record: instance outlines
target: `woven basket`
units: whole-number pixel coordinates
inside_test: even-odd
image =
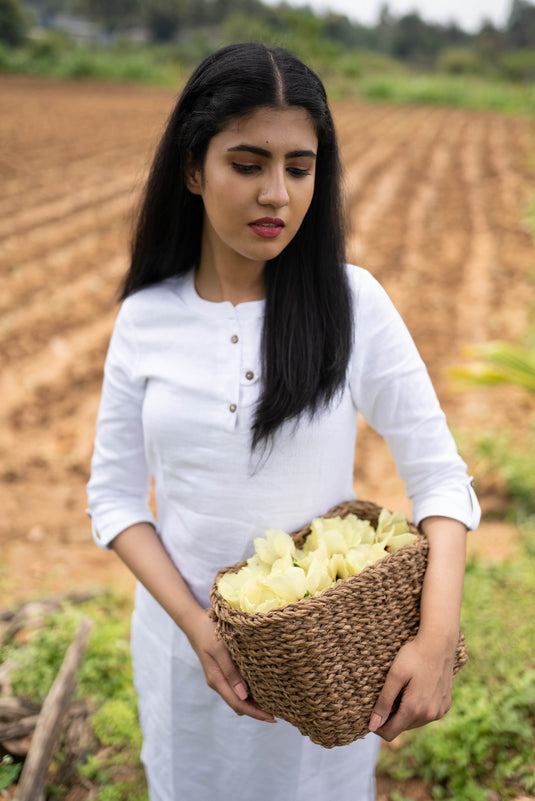
[[[263,613],[247,614],[230,606],[217,590],[217,582],[226,572],[237,572],[245,562],[220,570],[215,579],[210,596],[218,634],[226,644],[256,703],[264,710],[291,723],[314,742],[328,748],[348,744],[367,734],[370,716],[391,665],[400,647],[418,632],[422,583],[427,561],[428,543],[421,534],[417,542],[403,547],[355,575],[343,580],[315,597]],[[376,526],[381,508],[371,502],[351,501],[332,508],[324,517],[343,516],[352,513]],[[466,645],[461,634],[457,649],[454,676],[468,659]],[[298,547],[302,546],[311,527],[307,526],[292,535]]]

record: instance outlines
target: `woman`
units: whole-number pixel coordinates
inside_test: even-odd
[[[384,292],[365,270],[345,266],[338,147],[322,83],[304,64],[282,49],[246,43],[222,49],[205,60],[192,75],[172,113],[152,166],[134,240],[131,265],[124,284],[121,307],[108,353],[89,492],[96,542],[115,551],[139,579],[132,631],[132,651],[151,801],[320,800],[362,801],[374,798],[374,767],[380,740],[443,715],[450,704],[453,658],[458,636],[466,530],[478,524],[478,505],[424,368],[408,333]],[[385,436],[413,504],[413,516],[429,536],[430,556],[424,584],[421,625],[417,637],[400,650],[370,721],[371,734],[349,746],[328,750],[313,744],[285,721],[277,721],[256,706],[205,610],[216,570],[252,554],[254,538],[270,527],[294,530],[340,501],[353,497],[353,463],[358,409]],[[147,500],[152,475],[159,518],[156,522]],[[401,705],[389,715],[400,692]]]

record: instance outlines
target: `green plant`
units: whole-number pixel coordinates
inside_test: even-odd
[[[18,777],[22,768],[21,764],[14,763],[13,759],[10,756],[6,755],[0,760],[0,791],[8,789],[11,785]]]
[[[110,594],[75,607],[66,603],[61,610],[46,616],[35,629],[29,631],[24,643],[14,643],[0,649],[0,662],[11,658],[18,663],[17,671],[12,678],[13,690],[16,694],[39,702],[43,700],[56,676],[82,615],[89,615],[95,623],[82,664],[77,675],[77,697],[86,699],[90,708],[95,709],[90,721],[94,742],[94,752],[88,754],[83,764],[77,763],[75,769],[85,780],[92,783],[98,801],[147,801],[146,785],[139,759],[141,734],[137,718],[137,701],[133,686],[128,637],[129,621],[125,611],[130,602]],[[20,768],[16,765],[1,764],[0,769],[0,789],[13,781]],[[49,787],[49,795],[63,799],[69,789],[59,783]],[[59,774],[66,757],[61,745],[55,760]]]
[[[398,74],[386,74],[379,72],[374,75],[365,76],[359,85],[359,93],[363,98],[373,100],[387,100],[391,102],[406,104],[418,103],[447,105],[468,108],[493,110],[508,113],[533,115],[535,111],[535,95],[531,86],[521,86],[480,77],[422,73]]]
[[[477,75],[482,73],[483,69],[483,65],[476,51],[471,48],[463,47],[465,48],[447,48],[441,51],[437,57],[436,66],[437,70],[451,75]]]
[[[490,386],[500,384],[506,384],[520,387],[527,390],[531,393],[535,393],[535,329],[527,339],[526,344],[518,344],[499,341],[489,342],[467,348],[465,354],[473,359],[472,363],[467,365],[453,368],[450,372],[451,377],[464,379],[473,384],[483,386]]]
[[[535,763],[532,746],[535,736],[535,663],[531,646],[535,633],[535,620],[532,616],[534,555],[526,551],[516,563],[488,564],[475,560],[468,564],[463,609],[462,628],[469,645],[470,657],[468,664],[455,680],[453,706],[445,718],[422,729],[405,733],[395,751],[385,750],[381,757],[381,768],[395,778],[419,777],[432,785],[434,798],[488,801],[490,791],[504,799],[532,792],[535,785]]]
[[[131,694],[131,671],[127,627],[120,613],[122,601],[111,599],[111,611],[107,608],[110,598],[101,600],[105,607],[94,601],[77,607],[66,604],[62,609],[47,616],[41,625],[29,632],[25,646],[13,645],[0,649],[0,660],[12,658],[21,666],[12,680],[14,693],[38,703],[46,696],[60,668],[67,649],[74,635],[82,614],[89,614],[96,624],[91,633],[88,648],[78,675],[78,691],[80,695],[88,695],[97,701],[123,694]]]
[[[471,439],[471,447],[467,446],[474,454],[474,473],[503,485],[509,499],[509,516],[516,520],[522,520],[535,513],[535,434],[527,436],[522,446],[513,444],[511,434],[506,431],[480,433]]]
[[[128,747],[141,748],[141,739],[139,729],[137,725],[137,717],[135,706],[129,703],[129,699],[114,698],[107,701],[95,712],[92,722],[94,733],[102,744],[123,748]]]
[[[530,48],[519,49],[505,53],[501,57],[499,63],[499,69],[506,79],[517,82],[532,82],[535,77],[535,52]]]

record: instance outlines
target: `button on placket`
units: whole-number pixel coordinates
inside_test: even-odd
[[[227,413],[232,421],[231,425],[234,429],[237,423],[237,417],[239,393],[239,388],[235,384],[235,376],[240,373],[241,357],[241,346],[240,337],[238,331],[237,319],[235,319],[228,335],[229,337],[228,341],[231,346],[239,345],[237,348],[232,347],[229,353],[229,365],[231,368],[229,375],[230,382],[228,386],[229,396],[227,406]],[[238,389],[238,394],[235,393]]]
[[[254,374],[253,371],[249,370],[245,372],[245,378],[249,381],[250,381],[254,378]]]

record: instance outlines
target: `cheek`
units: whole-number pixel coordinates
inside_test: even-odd
[[[304,192],[301,198],[300,204],[301,222],[311,205],[314,193],[314,186],[312,189],[305,193]]]

